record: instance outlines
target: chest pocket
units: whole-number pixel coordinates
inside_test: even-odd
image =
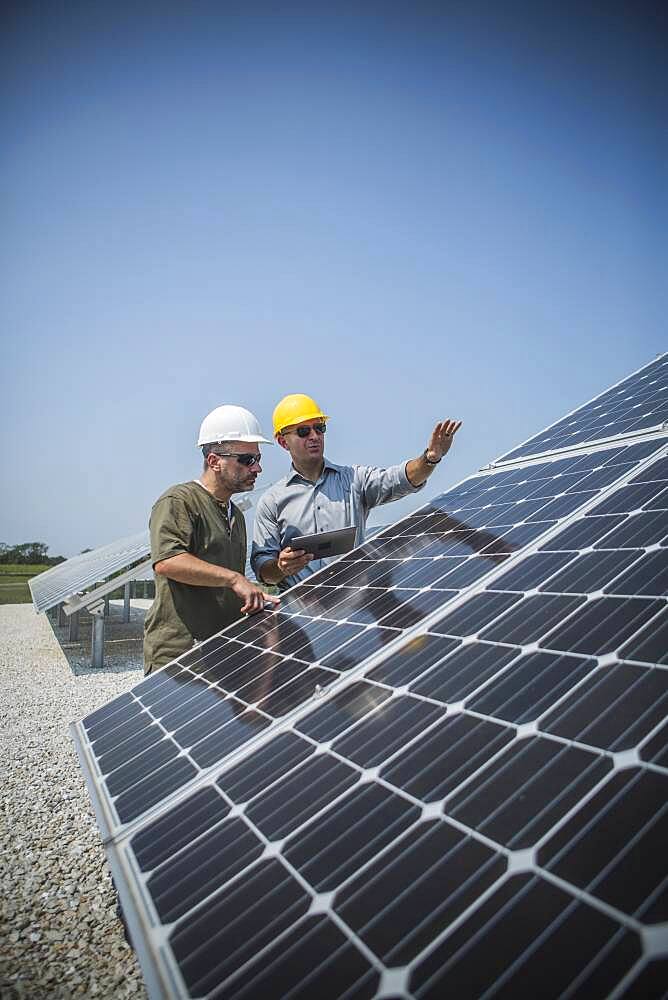
[[[336,529],[354,524],[356,506],[354,494],[354,483],[352,478],[348,475],[343,474],[338,477],[328,476],[319,488],[319,492],[328,507],[327,529]]]

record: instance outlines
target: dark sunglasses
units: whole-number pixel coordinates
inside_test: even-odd
[[[321,435],[325,434],[326,430],[326,424],[323,422],[307,426],[301,426],[296,428],[292,431],[284,432],[285,433],[296,433],[300,438],[305,439],[310,435],[312,429],[316,434]]]
[[[236,458],[238,463],[246,467],[250,467],[261,462],[261,457],[260,453],[213,453],[220,457],[231,457]]]

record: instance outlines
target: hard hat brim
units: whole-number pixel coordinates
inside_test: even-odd
[[[228,434],[223,438],[212,438],[208,437],[204,438],[200,437],[197,443],[197,448],[209,444],[219,444],[227,441],[232,442],[237,441],[247,443],[262,443],[272,445],[276,442],[257,435],[251,435],[247,434],[235,435]]]
[[[329,416],[324,414],[319,410],[300,417],[300,420],[293,423],[284,425],[284,427],[275,431],[275,436],[279,435],[290,428],[299,426],[301,424],[307,421],[316,419],[324,421],[330,420]]]

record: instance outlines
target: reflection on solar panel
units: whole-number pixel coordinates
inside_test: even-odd
[[[514,450],[501,457],[497,462],[505,462],[560,449],[566,449],[574,446],[659,428],[668,420],[668,354],[664,354],[648,365],[549,427]]]
[[[668,982],[668,901],[665,845],[668,841],[668,434],[476,474],[289,592],[278,612],[238,622],[73,727],[77,745],[151,997],[309,997],[661,996]]]
[[[113,574],[145,560],[150,550],[148,529],[73,557],[34,577],[29,581],[34,607],[37,612],[45,612],[61,603],[69,597],[109,577]]]

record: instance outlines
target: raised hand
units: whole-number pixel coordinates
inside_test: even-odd
[[[426,450],[428,459],[432,462],[438,462],[450,450],[454,436],[462,425],[461,421],[447,419],[436,424],[431,436]]]

